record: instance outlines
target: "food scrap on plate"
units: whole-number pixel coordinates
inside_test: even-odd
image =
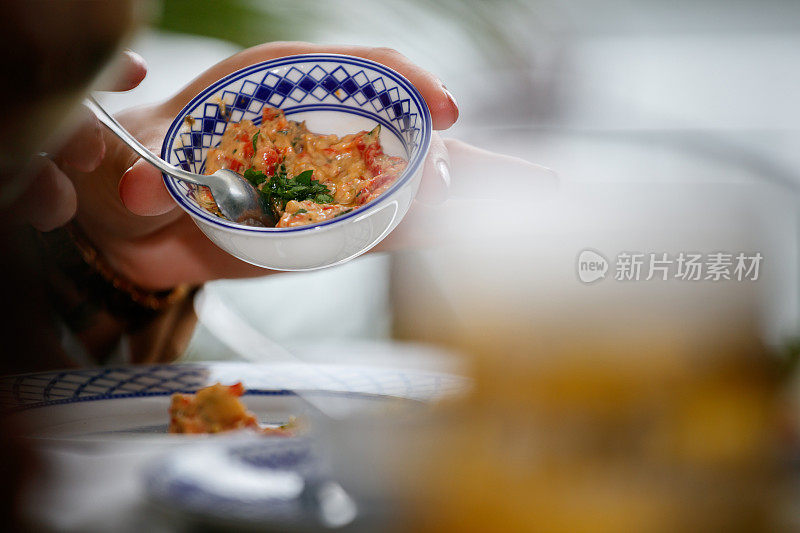
[[[173,394],[169,411],[170,417],[169,433],[205,434],[247,429],[270,435],[289,436],[294,435],[295,423],[293,418],[288,423],[278,427],[264,427],[259,425],[256,415],[250,412],[239,398],[244,394],[245,390],[241,382],[228,386],[218,383],[199,390],[194,394]]]

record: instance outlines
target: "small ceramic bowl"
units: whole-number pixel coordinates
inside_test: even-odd
[[[264,228],[242,225],[217,216],[203,209],[195,199],[193,187],[165,175],[164,180],[169,193],[213,242],[229,253],[251,264],[277,270],[310,270],[336,265],[357,257],[376,245],[392,231],[403,218],[417,192],[432,132],[430,112],[423,98],[412,84],[398,73],[378,63],[350,56],[330,54],[292,56],[259,63],[230,74],[205,89],[188,103],[171,124],[162,146],[161,157],[170,163],[196,173],[203,173],[208,150],[218,144],[228,124],[246,119],[260,125],[264,105],[283,109],[289,120],[306,121],[311,132],[343,135],[382,126],[380,139],[386,153],[407,159],[407,168],[390,189],[373,202],[342,216],[314,225],[290,228]]]

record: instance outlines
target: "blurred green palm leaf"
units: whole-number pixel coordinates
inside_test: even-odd
[[[303,26],[299,17],[286,15],[287,2],[282,6],[275,6],[276,2],[257,2],[242,0],[163,0],[161,14],[156,26],[168,31],[206,36],[226,40],[247,47],[269,41],[302,39],[309,35],[309,28]],[[295,6],[298,15],[303,15],[305,2],[293,2],[289,5]]]

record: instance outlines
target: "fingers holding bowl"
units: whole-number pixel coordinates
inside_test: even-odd
[[[80,172],[92,172],[100,165],[105,154],[105,146],[102,126],[93,113],[84,106],[82,105],[73,120],[75,124],[70,134],[58,150],[58,159],[68,164]],[[98,90],[109,91],[126,91],[134,88],[139,85],[146,75],[147,67],[142,57],[129,50],[125,50],[114,63],[105,81],[101,80]]]
[[[147,66],[145,60],[138,54],[130,50],[124,50],[116,59],[112,64],[107,72],[100,80],[96,89],[102,91],[124,92],[132,89],[138,86],[143,80],[147,73]]]
[[[103,159],[106,150],[102,129],[98,120],[88,108],[81,106],[75,127],[70,135],[57,151],[59,161],[64,162],[80,172],[92,172],[99,166]]]
[[[144,160],[139,159],[123,174],[118,186],[120,198],[127,209],[134,214],[141,216],[155,216],[162,215],[175,209],[177,205],[165,188],[161,172]]]
[[[479,200],[507,200],[508,191],[512,190],[520,195],[529,193],[535,196],[542,192],[553,191],[558,188],[559,180],[558,176],[553,170],[517,157],[494,152],[477,147],[456,139],[445,139],[445,143],[450,159],[450,164],[454,178],[450,191],[452,198]]]

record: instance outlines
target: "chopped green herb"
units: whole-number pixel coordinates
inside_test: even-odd
[[[313,170],[306,170],[295,177],[294,180],[296,182],[310,187],[312,180]]]
[[[333,198],[330,194],[324,193],[323,194],[319,194],[312,200],[316,203],[322,204],[325,203],[333,203],[334,199]]]
[[[293,216],[295,216],[309,212],[305,209],[303,208],[299,208],[294,214],[293,212]]]
[[[328,187],[313,178],[313,170],[307,170],[292,178],[288,178],[285,164],[280,164],[273,176],[269,177],[263,173],[252,168],[245,171],[244,177],[255,186],[263,185],[260,189],[264,203],[269,206],[277,216],[290,200],[302,201],[310,199],[317,203],[333,203],[333,198]]]
[[[237,151],[237,150],[235,147],[232,153],[236,153]]]
[[[257,140],[259,136],[260,132],[261,131],[257,131],[253,136],[252,141],[252,143],[254,154],[257,149]]]
[[[353,211],[353,208],[351,208],[337,214],[332,218],[335,218],[344,215]]]
[[[257,187],[263,183],[267,180],[267,176],[262,172],[258,171],[253,168],[250,168],[244,171],[243,177],[248,181],[254,186]]]
[[[285,129],[283,130],[277,130],[276,133],[278,134],[282,134],[287,135],[289,132],[290,131]]]

